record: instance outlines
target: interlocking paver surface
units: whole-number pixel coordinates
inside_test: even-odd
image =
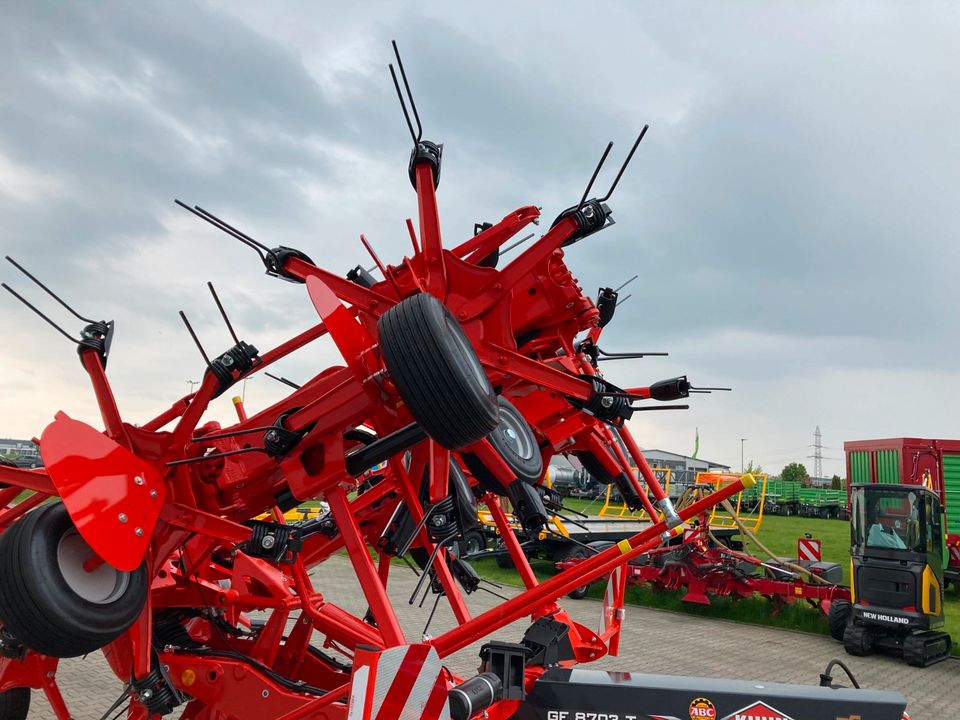
[[[588,667],[595,668],[814,684],[830,658],[841,657],[851,665],[862,687],[899,690],[908,698],[908,710],[913,720],[941,720],[960,715],[960,661],[950,660],[930,668],[917,670],[892,657],[847,658],[840,645],[828,638],[783,630],[702,618],[630,606],[627,613],[619,657],[606,657]],[[83,659],[63,661],[58,677],[75,720],[98,720],[122,689],[99,654]],[[360,616],[367,606],[347,557],[335,556],[312,572],[316,585],[326,598]],[[411,640],[420,638],[432,598],[422,608],[406,603],[416,582],[412,573],[399,565],[392,570],[390,589],[402,626]],[[595,628],[601,610],[597,600],[563,601],[574,620]],[[490,637],[451,656],[446,664],[460,674],[472,674],[478,663],[477,650]],[[435,635],[454,625],[453,615],[442,600],[429,632]],[[35,692],[30,720],[53,720],[53,715],[41,693]],[[494,606],[499,599],[479,591],[468,599],[471,610],[475,614]],[[517,641],[527,623],[522,620],[496,634],[497,639]],[[516,591],[506,588],[501,592],[509,596]]]

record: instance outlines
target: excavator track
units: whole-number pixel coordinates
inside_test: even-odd
[[[911,634],[904,639],[902,649],[904,659],[909,665],[919,667],[927,667],[951,657],[952,643],[951,636],[945,632],[928,631]]]

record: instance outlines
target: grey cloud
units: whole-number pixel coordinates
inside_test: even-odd
[[[401,220],[416,211],[405,173],[409,142],[386,70],[392,36],[400,42],[428,137],[447,143],[440,212],[450,244],[469,234],[473,221],[496,220],[519,204],[543,205],[545,220],[576,200],[607,138],[618,144],[597,186],[605,187],[636,130],[647,120],[653,126],[612,203],[618,225],[568,249],[568,262],[588,292],[641,273],[605,340],[611,349],[675,350],[673,357],[609,370],[635,383],[688,370],[714,382],[735,381],[740,396],[698,399],[699,414],[651,421],[651,437],[684,442],[697,418],[726,427],[783,422],[770,436],[807,434],[811,418],[853,416],[837,432],[870,432],[870,420],[838,398],[780,388],[797,378],[839,389],[855,370],[865,377],[856,397],[881,396],[894,372],[915,379],[934,370],[945,395],[957,394],[956,227],[958,77],[957,12],[945,5],[906,9],[882,3],[790,5],[515,4],[509,13],[449,4],[289,5],[283,17],[262,4],[151,3],[61,4],[8,2],[0,35],[0,156],[51,181],[50,190],[25,199],[0,193],[0,250],[16,255],[73,300],[122,317],[110,370],[131,413],[144,413],[178,394],[197,370],[196,355],[173,313],[185,306],[210,345],[225,337],[201,283],[216,280],[236,322],[252,339],[294,332],[312,321],[312,310],[299,289],[263,279],[253,254],[175,210],[173,196],[202,204],[269,242],[300,246],[325,266],[342,271],[365,259],[354,238],[365,231],[388,262],[409,251]],[[78,378],[59,344],[8,304],[1,312],[9,333],[36,338],[17,351],[38,359],[26,371],[57,378],[58,390]],[[0,417],[7,434],[25,434],[57,408],[37,379],[32,387],[47,415],[37,414],[4,404]],[[351,46],[351,37],[377,54],[336,65],[336,90],[319,78],[326,46]],[[289,360],[283,371],[302,379],[336,356],[328,349]],[[0,382],[7,399],[31,397],[20,375]],[[739,455],[728,437],[709,456]],[[87,390],[77,383],[69,402],[89,403]],[[895,397],[869,411],[903,412]],[[153,347],[156,361],[146,370],[141,360]],[[947,435],[951,421],[932,408]],[[748,402],[771,403],[761,413]]]

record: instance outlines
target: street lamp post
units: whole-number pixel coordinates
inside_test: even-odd
[[[744,444],[747,438],[740,438],[741,446],[741,475],[744,471]]]

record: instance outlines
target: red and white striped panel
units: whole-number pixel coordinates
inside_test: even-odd
[[[819,540],[807,538],[800,538],[798,541],[798,559],[801,561],[820,562],[821,558],[821,543]]]
[[[960,566],[960,546],[956,545],[949,546],[950,560],[949,564],[953,565]]]
[[[617,588],[619,587],[624,570],[623,566],[618,565],[611,573],[606,587],[603,599],[598,634],[602,634],[610,628],[616,616],[617,610],[616,604]]]
[[[429,644],[412,644],[388,649],[380,652],[358,651],[355,661],[349,700],[347,720],[450,720],[448,690],[444,672],[437,651]]]

